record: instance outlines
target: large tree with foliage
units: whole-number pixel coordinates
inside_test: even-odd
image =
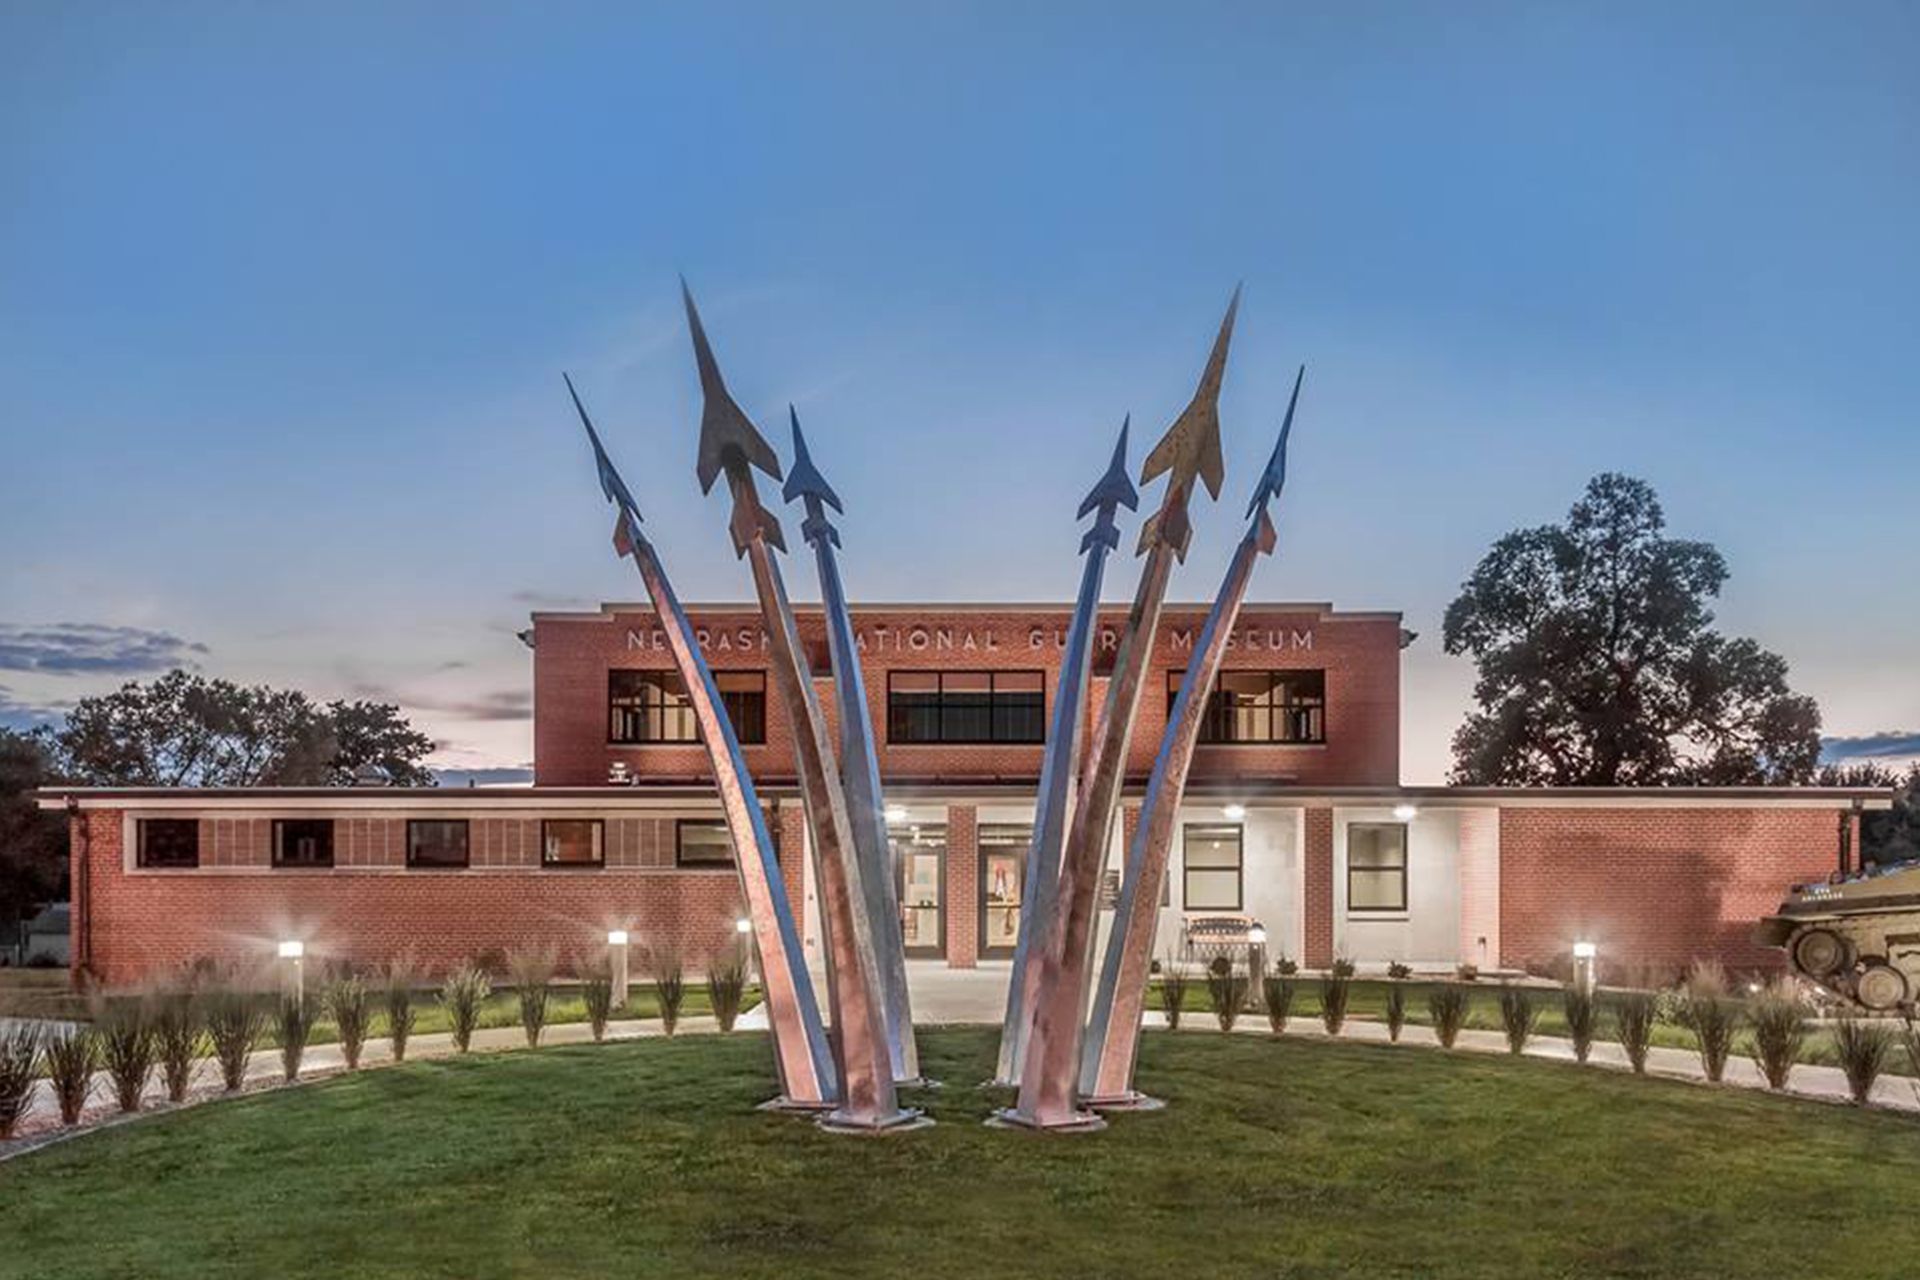
[[[1727,638],[1713,629],[1711,605],[1729,574],[1723,556],[1707,543],[1668,538],[1658,497],[1647,483],[1615,473],[1594,478],[1563,524],[1519,530],[1502,537],[1476,568],[1445,616],[1444,641],[1448,654],[1471,654],[1477,662],[1476,709],[1454,736],[1455,782],[1486,785],[1555,785],[1794,784],[1810,780],[1819,755],[1819,712],[1812,699],[1790,692],[1785,661],[1746,638]]]
[[[59,896],[66,872],[66,844],[64,819],[60,814],[40,812],[33,791],[59,780],[44,743],[37,737],[0,727],[0,932],[11,943],[11,933],[3,927],[30,917]]]
[[[1877,761],[1858,761],[1846,764],[1822,766],[1814,780],[1820,786],[1885,787],[1892,795],[1891,809],[1869,811],[1861,816],[1861,859],[1883,865],[1920,859],[1920,762],[1911,763],[1904,775]]]
[[[362,766],[377,765],[398,785],[433,785],[433,777],[422,762],[433,744],[406,721],[395,706],[363,701],[316,704],[302,692],[236,684],[175,669],[148,684],[128,683],[112,693],[79,700],[60,729],[43,734],[61,769],[77,782],[98,785],[181,787],[347,785]]]

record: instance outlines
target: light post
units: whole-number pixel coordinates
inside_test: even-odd
[[[758,983],[757,957],[752,938],[752,921],[746,917],[736,918],[734,927],[737,935],[737,943],[744,953],[749,981]]]
[[[617,1009],[624,1010],[629,1001],[629,956],[628,952],[629,934],[625,929],[613,929],[607,933],[608,959],[611,980],[613,1005]]]
[[[1592,995],[1596,986],[1596,963],[1597,949],[1594,943],[1587,941],[1576,941],[1572,947],[1574,985],[1582,994]]]
[[[299,940],[286,940],[279,942],[277,952],[280,962],[282,994],[297,1006],[302,1004],[304,996],[304,943]]]
[[[1267,957],[1266,948],[1268,936],[1264,927],[1256,925],[1248,930],[1247,937],[1249,948],[1248,956],[1250,979],[1254,989],[1253,993],[1256,999],[1264,1000],[1263,980],[1267,970]]]

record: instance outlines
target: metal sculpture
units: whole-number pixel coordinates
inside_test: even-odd
[[[1120,540],[1115,518],[1118,508],[1137,509],[1138,494],[1127,473],[1126,454],[1130,418],[1124,421],[1107,470],[1078,508],[1076,520],[1095,512],[1095,523],[1081,539],[1080,552],[1085,557],[1082,576],[1064,646],[1053,712],[1042,763],[1033,829],[1026,866],[1021,910],[996,1073],[996,1083],[1018,1085],[1030,1030],[1038,965],[1033,962],[1033,939],[1043,921],[1051,917],[1082,741],[1082,726],[1105,562]]]
[[[615,548],[635,562],[661,625],[699,725],[736,854],[736,864],[756,947],[782,1094],[772,1105],[804,1110],[825,1110],[834,1106],[839,1095],[835,1066],[774,844],[734,729],[696,637],[653,545],[641,531],[641,518],[634,498],[611,461],[569,377],[565,382],[592,446],[603,494],[616,506]]]
[[[776,455],[726,388],[689,290],[682,280],[683,298],[704,397],[697,474],[704,494],[724,472],[732,500],[730,531],[737,555],[749,561],[766,630],[773,675],[791,726],[797,774],[810,832],[828,956],[829,999],[842,1092],[839,1107],[820,1118],[828,1128],[874,1131],[930,1122],[898,1105],[888,1044],[885,1005],[863,879],[838,770],[774,550],[786,550],[778,519],[762,505],[752,471],[755,467],[777,480],[782,475]]]
[[[1285,485],[1287,448],[1305,366],[1298,374],[1275,447],[1247,508],[1249,524],[1231,559],[1223,581],[1197,639],[1155,759],[1135,836],[1129,849],[1121,891],[1089,1022],[1079,1090],[1087,1106],[1104,1109],[1145,1108],[1160,1105],[1133,1088],[1132,1081],[1164,878],[1191,762],[1208,700],[1258,556],[1273,552],[1277,536],[1267,509]]]
[[[840,499],[812,462],[795,410],[789,405],[794,456],[781,493],[786,502],[803,499],[807,515],[801,526],[802,538],[814,548],[839,724],[839,767],[854,844],[860,863],[865,905],[877,955],[876,980],[883,996],[891,1071],[896,1084],[921,1083],[906,974],[902,920],[894,878],[879,765],[858,648],[838,564],[839,535],[826,510],[845,513]]]
[[[1236,287],[1193,398],[1143,464],[1142,484],[1165,472],[1169,478],[1159,511],[1144,524],[1138,550],[1146,555],[1136,595],[1121,638],[1103,712],[1091,746],[1062,861],[1053,910],[1041,938],[1032,1025],[1015,1106],[999,1115],[1004,1122],[1036,1129],[1091,1129],[1104,1125],[1097,1115],[1079,1108],[1076,1097],[1099,885],[1123,780],[1126,753],[1173,563],[1183,559],[1192,537],[1188,509],[1196,478],[1217,498],[1223,476],[1217,404],[1239,299]]]

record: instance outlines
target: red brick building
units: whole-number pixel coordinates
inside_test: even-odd
[[[1543,966],[1565,956],[1575,940],[1595,941],[1606,961],[1675,964],[1710,954],[1739,969],[1774,963],[1746,934],[1792,882],[1823,877],[1845,856],[1861,808],[1886,801],[1874,792],[1826,790],[1530,791],[1399,786],[1400,616],[1310,604],[1261,604],[1243,610],[1209,714],[1171,863],[1160,948],[1173,955],[1190,916],[1244,914],[1266,927],[1272,948],[1319,967],[1342,955],[1375,967],[1397,959],[1423,968]],[[282,940],[301,939],[309,955],[371,965],[403,951],[434,967],[535,942],[589,955],[614,927],[699,963],[732,940],[739,893],[702,746],[654,617],[643,606],[609,605],[596,612],[534,615],[535,781],[531,788],[48,792],[43,804],[68,808],[73,824],[73,963],[121,984],[200,958],[264,957]],[[905,605],[859,607],[855,621],[887,794],[910,955],[961,967],[1003,960],[1012,949],[1044,731],[1068,619],[1067,606]],[[816,955],[818,926],[785,714],[767,688],[765,640],[753,609],[735,604],[690,608],[770,816],[787,880]],[[1157,639],[1129,763],[1128,805],[1108,863],[1115,869],[1204,608],[1171,605]],[[1114,611],[1096,650],[1092,706],[1098,706],[1122,615]],[[801,609],[800,626],[817,674],[828,669],[818,610]]]

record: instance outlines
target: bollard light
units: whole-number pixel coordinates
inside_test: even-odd
[[[1595,944],[1589,941],[1575,941],[1572,950],[1574,962],[1574,982],[1576,987],[1585,994],[1592,994],[1596,985],[1596,970],[1597,948]]]
[[[629,958],[628,953],[629,935],[626,929],[610,929],[607,934],[609,975],[611,980],[613,1008],[617,1010],[624,1010],[629,998]]]
[[[1267,940],[1267,931],[1262,927],[1256,926],[1248,931],[1248,940],[1251,945],[1258,946],[1264,945]]]
[[[736,934],[745,935],[752,933],[752,924],[751,920],[745,917],[736,918],[735,925]]]
[[[279,941],[277,952],[281,965],[281,980],[283,997],[300,1006],[304,1000],[304,943],[297,939]]]
[[[283,959],[301,959],[304,955],[304,943],[298,940],[281,941],[278,946],[278,956]]]
[[[629,944],[629,936],[627,931],[617,929],[608,931],[607,942],[609,946],[624,947]]]

